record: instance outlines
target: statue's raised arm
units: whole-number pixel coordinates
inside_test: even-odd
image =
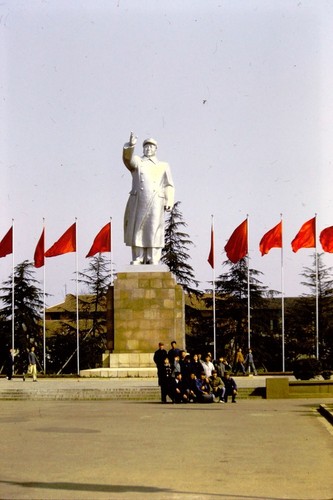
[[[172,208],[174,201],[174,187],[170,169],[168,163],[159,161],[156,154],[158,144],[153,138],[146,139],[143,143],[143,156],[134,156],[134,147],[137,142],[137,137],[131,132],[129,142],[125,144],[123,152],[123,160],[126,167],[130,170],[132,177],[132,187],[125,211],[124,224],[124,240],[126,245],[132,247],[132,264],[159,264],[162,250],[164,246],[164,210]]]
[[[130,134],[129,142],[130,146],[135,146],[137,142],[137,137],[132,131]]]

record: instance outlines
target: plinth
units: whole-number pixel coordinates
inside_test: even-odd
[[[176,283],[175,278],[166,266],[132,265],[119,272],[114,283],[114,349],[108,358],[104,356],[103,367],[108,366],[113,372],[108,376],[132,376],[141,377],[156,376],[156,367],[153,361],[153,355],[158,346],[158,342],[164,342],[166,350],[170,349],[170,344],[174,339],[180,348],[185,347],[185,318],[184,295],[182,287]]]

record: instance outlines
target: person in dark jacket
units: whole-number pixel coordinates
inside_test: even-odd
[[[229,372],[227,372],[226,371],[224,380],[225,389],[224,400],[226,404],[228,401],[228,396],[231,396],[232,400],[232,403],[236,403],[237,389],[237,385],[235,381],[231,376]]]
[[[156,365],[157,368],[158,382],[160,386],[160,372],[164,364],[164,360],[167,358],[167,352],[164,348],[164,344],[161,342],[159,342],[159,346],[158,350],[156,350],[154,354],[153,359]]]
[[[177,342],[175,340],[171,342],[171,348],[168,352],[168,357],[171,365],[175,364],[174,363],[174,360],[176,356],[180,356],[180,350],[177,346]]]
[[[172,390],[172,398],[174,403],[183,403],[181,402],[187,403],[188,401],[188,397],[187,390],[182,378],[182,373],[176,371],[174,379],[173,377]]]
[[[202,372],[199,380],[198,378],[196,382],[197,396],[197,401],[201,403],[213,403],[214,401],[214,396],[212,392],[211,393],[211,388],[208,380],[204,372]]]
[[[30,372],[33,378],[33,382],[37,382],[37,357],[35,353],[35,348],[36,347],[32,346],[30,351],[28,355],[28,359],[30,370]]]
[[[5,362],[6,378],[9,380],[11,380],[13,375],[14,368],[14,364],[15,350],[13,349],[9,349],[7,354]]]
[[[200,378],[202,371],[203,371],[201,362],[200,361],[199,356],[198,354],[194,354],[192,359],[191,362],[191,372],[194,373],[195,373],[196,378]]]
[[[169,396],[172,400],[172,386],[173,380],[172,373],[172,369],[168,358],[165,358],[163,365],[161,368],[160,373],[159,384],[161,388],[161,402],[163,403],[167,403],[167,396]]]

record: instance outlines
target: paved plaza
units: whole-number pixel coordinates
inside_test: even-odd
[[[292,400],[249,400],[239,400],[237,404],[183,405],[161,404],[157,402],[107,401],[1,401],[0,470],[0,499],[89,499],[196,500],[200,499],[263,500],[297,499],[326,500],[333,498],[333,428],[316,410],[322,401],[312,399]],[[333,400],[326,400],[325,404],[332,404]]]

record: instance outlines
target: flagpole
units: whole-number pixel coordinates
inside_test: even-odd
[[[76,314],[77,346],[77,372],[78,376],[80,373],[80,362],[79,343],[79,297],[78,292],[79,294],[78,285],[79,281],[78,280],[78,248],[77,227],[77,218],[75,218],[75,222],[76,244],[76,295]]]
[[[215,241],[214,220],[214,215],[211,215],[211,227],[213,238],[212,237],[213,252],[214,260],[212,269],[213,297],[213,335],[214,355],[214,360],[218,359],[217,358],[216,339],[216,307],[215,286]]]
[[[14,269],[14,265],[15,261],[14,254],[15,247],[14,242],[14,219],[12,219],[12,348],[14,353],[15,343],[15,288]]]
[[[319,278],[318,265],[317,242],[316,234],[317,232],[317,214],[315,214],[315,269],[316,275],[315,280],[316,286],[315,291],[316,289],[316,359],[320,360],[319,359],[319,291],[318,282]]]
[[[282,371],[285,372],[285,311],[284,306],[285,308],[284,291],[284,265],[283,238],[283,220],[282,213],[280,214],[281,220],[281,311],[282,333]]]
[[[249,251],[249,232],[248,228],[249,224],[249,216],[247,213],[247,278],[248,284],[247,282],[248,302],[248,349],[252,348],[251,347],[251,340],[250,336],[251,328],[251,323],[250,312],[251,308],[250,301],[250,272]],[[250,371],[250,367],[249,365],[249,369]]]
[[[46,374],[46,282],[45,284],[46,276],[46,269],[45,271],[46,262],[44,258],[43,273],[43,360],[44,374]],[[43,226],[44,242],[44,246],[43,251],[45,254],[45,218],[43,218]]]
[[[110,274],[111,272],[110,276],[111,280],[110,281],[111,286],[113,286],[113,278],[112,265],[113,253],[112,236],[112,217],[110,217]]]

